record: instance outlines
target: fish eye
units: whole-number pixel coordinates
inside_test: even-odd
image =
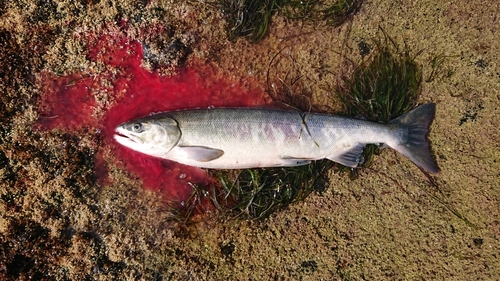
[[[134,132],[138,132],[142,131],[143,126],[142,125],[141,123],[135,123],[132,125],[132,129]]]

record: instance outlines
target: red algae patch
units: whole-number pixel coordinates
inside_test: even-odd
[[[161,193],[167,202],[179,207],[191,198],[195,187],[208,188],[213,185],[214,179],[210,178],[204,170],[140,154],[118,144],[113,140],[114,128],[120,123],[156,112],[203,107],[237,107],[268,106],[269,102],[262,90],[250,81],[232,81],[221,77],[220,72],[215,66],[191,62],[192,66],[180,69],[175,76],[162,76],[156,71],[150,71],[142,68],[143,52],[141,41],[130,40],[124,28],[108,25],[100,35],[89,34],[82,37],[88,40],[88,59],[97,63],[104,64],[107,70],[99,74],[85,75],[78,73],[62,76],[45,73],[40,76],[43,92],[39,109],[41,116],[34,127],[39,130],[59,129],[69,131],[73,131],[84,128],[94,129],[102,135],[105,144],[111,147],[118,165],[124,166],[128,171],[142,180],[144,187]],[[108,184],[106,164],[100,151],[95,158],[96,174],[100,179],[99,183]]]
[[[73,74],[61,77],[48,73],[43,73],[41,78],[45,83],[43,89],[44,95],[41,100],[39,108],[41,115],[38,121],[35,125],[37,129],[45,131],[56,128],[64,128],[70,130],[75,130],[85,126],[96,126],[96,121],[92,116],[97,103],[91,91],[92,78],[79,74]]]

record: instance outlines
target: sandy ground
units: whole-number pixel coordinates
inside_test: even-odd
[[[243,40],[232,43],[227,40],[223,18],[214,5],[195,1],[179,3],[152,1],[39,1],[24,0],[0,2],[0,277],[7,280],[83,280],[430,280],[492,280],[500,278],[500,139],[498,131],[500,94],[500,38],[498,34],[500,4],[493,1],[385,1],[366,1],[351,22],[339,28],[287,20],[280,15],[274,16],[269,36],[255,46]],[[424,73],[423,91],[419,103],[437,102],[437,114],[429,137],[441,172],[431,178],[435,185],[407,160],[388,149],[376,158],[371,170],[364,170],[357,180],[351,181],[345,175],[331,174],[330,186],[323,194],[311,194],[306,200],[281,211],[262,221],[250,221],[220,218],[185,227],[171,222],[160,198],[153,192],[142,189],[140,182],[121,167],[112,165],[113,152],[105,148],[98,132],[82,129],[74,133],[56,129],[45,132],[34,131],[32,125],[39,116],[37,101],[45,95],[39,82],[43,71],[61,75],[94,71],[101,66],[89,62],[81,33],[98,30],[118,19],[129,19],[131,29],[163,24],[170,28],[170,34],[191,47],[190,59],[216,64],[228,78],[237,79],[251,76],[264,86],[270,60],[284,48],[278,59],[285,65],[269,72],[276,76],[287,72],[286,65],[293,61],[316,96],[317,101],[324,101],[334,83],[344,55],[355,61],[361,60],[357,44],[379,37],[381,28],[400,45],[415,53],[422,51],[416,58]],[[106,152],[112,185],[95,182],[94,154],[101,149]],[[446,59],[432,81],[425,81],[432,73],[432,60],[437,54]],[[132,40],[141,35],[130,31]]]

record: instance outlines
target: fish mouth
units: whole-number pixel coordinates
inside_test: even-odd
[[[142,143],[141,139],[138,137],[129,133],[124,129],[120,127],[119,127],[115,129],[114,139],[119,143],[125,146],[129,147],[138,144]]]

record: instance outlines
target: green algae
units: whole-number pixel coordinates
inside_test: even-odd
[[[325,189],[328,182],[327,171],[333,166],[333,162],[326,160],[320,160],[304,166],[281,168],[249,169],[242,170],[234,174],[218,173],[217,176],[221,183],[222,191],[225,195],[224,198],[230,211],[236,212],[237,216],[243,214],[251,218],[258,219],[265,218],[277,211],[284,208],[290,204],[303,200],[313,191],[321,192]]]
[[[269,28],[273,15],[280,12],[287,17],[291,19],[297,19],[305,21],[324,21],[328,25],[336,27],[340,26],[356,13],[360,8],[363,0],[339,0],[329,4],[330,1],[314,0],[308,1],[286,0],[221,0],[220,5],[227,22],[227,29],[229,34],[229,38],[233,41],[241,37],[247,38],[251,42],[256,43],[264,38]]]
[[[412,56],[409,50],[400,51],[399,48],[387,34],[383,33],[383,38],[374,40],[376,48],[367,58],[358,65],[353,66],[352,74],[343,76],[341,81],[333,90],[344,105],[346,115],[359,117],[378,122],[387,122],[402,115],[415,107],[422,88],[422,72],[419,65],[414,61],[419,52]],[[372,163],[374,155],[379,153],[379,146],[371,144],[366,146],[363,154],[364,162],[359,167],[368,167]],[[349,170],[351,177],[357,177],[357,169],[352,169],[344,166],[341,171]]]

